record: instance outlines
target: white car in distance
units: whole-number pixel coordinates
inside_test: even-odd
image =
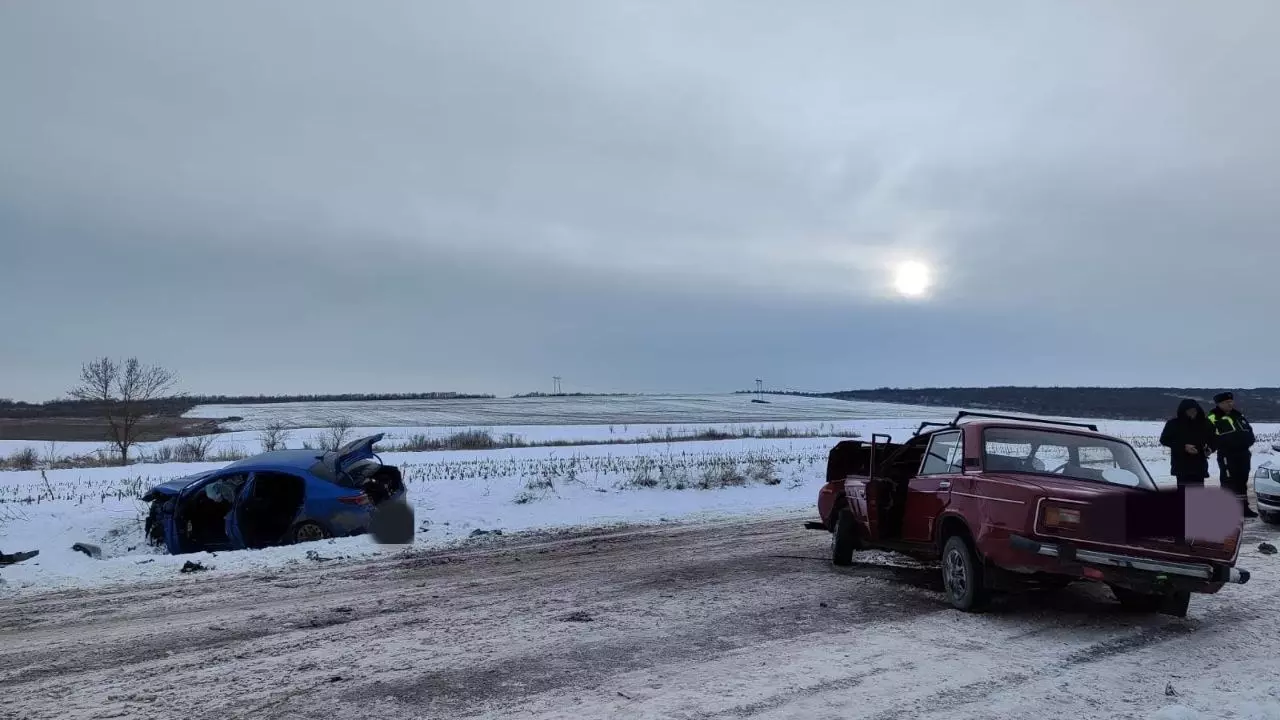
[[[1258,509],[1259,514],[1263,521],[1270,524],[1280,524],[1280,458],[1271,454],[1260,463],[1254,473],[1253,477]],[[1271,446],[1273,451],[1280,453],[1280,444]]]

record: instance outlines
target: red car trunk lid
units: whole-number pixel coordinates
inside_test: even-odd
[[[1039,486],[1044,494],[1036,509],[1035,531],[1039,535],[1077,542],[1082,545],[1114,552],[1124,552],[1170,558],[1179,557],[1196,560],[1230,561],[1235,555],[1239,538],[1238,531],[1227,538],[1227,543],[1204,540],[1189,540],[1185,537],[1141,537],[1146,522],[1142,515],[1127,520],[1126,514],[1132,515],[1134,511],[1125,509],[1137,500],[1149,505],[1164,507],[1166,513],[1180,512],[1186,514],[1186,506],[1177,506],[1180,496],[1077,480],[1034,475],[1018,475],[1017,482]],[[1046,527],[1043,522],[1045,506],[1053,506],[1080,511],[1081,526],[1073,531]]]

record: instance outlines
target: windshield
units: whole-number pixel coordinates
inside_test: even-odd
[[[1133,448],[1118,441],[1063,432],[1033,428],[1006,428],[994,427],[984,429],[984,468],[991,472],[1021,472],[1051,475],[1128,487],[1157,488]]]

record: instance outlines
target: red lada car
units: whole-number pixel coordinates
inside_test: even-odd
[[[1164,491],[1153,480],[1131,445],[1090,425],[964,412],[949,424],[925,423],[910,440],[897,445],[888,435],[873,435],[870,443],[844,440],[829,452],[826,483],[817,497],[821,521],[805,525],[832,533],[832,563],[850,566],[856,549],[886,549],[941,563],[946,597],[955,608],[978,611],[995,591],[1035,585],[1063,586],[1077,580],[1105,582],[1125,607],[1185,617],[1192,593],[1215,593],[1228,583],[1247,583],[1249,572],[1235,567],[1244,522],[1236,500],[1215,487]]]

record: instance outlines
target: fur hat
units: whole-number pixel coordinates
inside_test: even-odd
[[[1225,401],[1234,399],[1233,393],[1228,391],[1226,392],[1222,392],[1216,395],[1215,395],[1213,399],[1215,403],[1221,403]]]

